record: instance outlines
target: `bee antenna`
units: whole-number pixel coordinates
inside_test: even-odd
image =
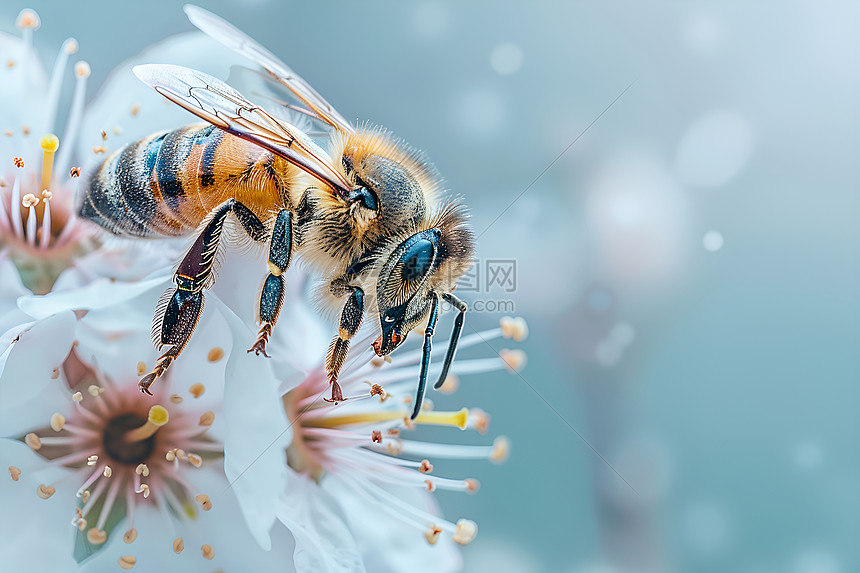
[[[451,293],[443,293],[441,298],[459,310],[459,312],[456,318],[440,376],[434,386],[435,389],[439,389],[443,384],[448,376],[448,372],[455,356],[457,344],[459,340],[464,322],[465,313],[468,308],[466,304]]]
[[[414,408],[410,418],[414,420],[420,412],[423,401],[431,355],[432,339],[438,317],[439,296],[435,291],[431,291],[432,304],[429,321],[425,331],[418,386],[416,393]]]

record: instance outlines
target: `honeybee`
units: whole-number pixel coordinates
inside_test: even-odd
[[[174,273],[175,288],[166,291],[156,310],[152,338],[159,351],[168,345],[153,369],[139,381],[144,394],[180,354],[192,335],[204,306],[204,293],[215,281],[216,254],[227,217],[232,216],[251,240],[268,247],[268,273],[261,288],[258,313],[259,333],[249,352],[266,355],[266,346],[284,301],[285,273],[295,254],[323,278],[320,297],[341,307],[338,332],[327,351],[326,368],[331,386],[330,402],[345,400],[337,377],[366,311],[377,316],[380,335],[371,345],[378,356],[386,356],[403,343],[409,331],[426,320],[421,367],[412,419],[420,412],[428,374],[432,339],[442,300],[458,310],[437,388],[444,382],[455,353],[467,306],[451,292],[470,264],[475,242],[463,206],[457,201],[440,202],[441,178],[424,156],[379,128],[354,128],[306,82],[265,48],[225,21],[199,7],[186,6],[190,21],[204,32],[267,70],[269,79],[288,89],[298,103],[282,103],[286,108],[325,126],[331,133],[328,153],[300,129],[253,103],[224,82],[203,73],[178,66],[148,64],[134,68],[135,75],[170,100],[208,122],[152,135],[114,152],[93,175],[79,202],[79,214],[118,235],[146,238],[197,235]]]

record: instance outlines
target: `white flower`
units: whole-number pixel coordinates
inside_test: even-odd
[[[0,410],[0,434],[11,437],[0,441],[0,449],[10,468],[0,490],[5,509],[16,506],[15,529],[0,538],[0,551],[7,560],[22,559],[19,566],[34,570],[72,570],[75,561],[91,560],[95,571],[126,556],[147,567],[164,562],[169,568],[202,566],[212,556],[212,567],[255,568],[274,567],[288,557],[292,542],[283,530],[275,530],[276,542],[269,553],[260,549],[258,541],[264,536],[267,544],[273,517],[248,530],[242,518],[267,503],[248,498],[248,491],[260,486],[254,471],[264,471],[274,480],[284,479],[266,458],[258,461],[259,467],[239,477],[233,467],[245,469],[249,462],[240,453],[255,428],[253,419],[264,410],[241,395],[259,391],[253,384],[231,379],[230,371],[248,371],[258,379],[264,379],[241,344],[234,344],[228,322],[217,309],[205,320],[200,333],[186,350],[189,360],[177,364],[151,400],[143,398],[136,388],[139,372],[154,355],[154,349],[119,331],[103,336],[100,343],[72,345],[72,336],[65,341],[68,356],[37,398],[14,409]],[[19,384],[45,374],[34,364],[20,370]],[[226,409],[248,421],[248,427],[229,428],[225,414]],[[98,350],[119,347],[122,358]],[[31,557],[36,544],[50,549]],[[253,436],[267,441],[269,433]],[[97,367],[88,364],[95,353]],[[182,544],[185,548],[180,556],[174,554]],[[231,450],[240,452],[231,463]],[[126,366],[140,362],[132,372]],[[75,335],[83,334],[80,321]],[[270,430],[283,433],[284,426]]]
[[[388,361],[374,356],[369,337],[355,346],[366,350],[353,353],[339,376],[345,394],[353,397],[336,406],[322,399],[330,392],[328,378],[321,364],[312,369],[298,386],[287,391],[282,400],[294,435],[287,452],[290,469],[277,515],[296,537],[295,563],[299,571],[458,571],[462,564],[453,542],[465,545],[474,540],[478,526],[467,518],[451,522],[442,517],[430,493],[438,488],[474,494],[479,486],[475,479],[451,479],[434,474],[432,460],[477,458],[498,462],[505,460],[510,445],[502,436],[486,446],[471,446],[407,439],[407,435],[415,426],[436,425],[486,432],[489,418],[482,410],[465,408],[450,412],[434,411],[430,400],[414,422],[409,420],[412,397],[418,377],[421,349],[402,353]],[[521,350],[504,350],[499,357],[455,361],[441,391],[450,393],[457,389],[457,375],[523,367],[525,357]],[[460,350],[502,336],[522,341],[527,331],[524,320],[504,318],[500,328],[462,337]],[[441,356],[437,356],[429,375],[439,375]],[[440,342],[437,347],[443,353],[448,342]]]

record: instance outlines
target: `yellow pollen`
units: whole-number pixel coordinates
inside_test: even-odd
[[[271,274],[276,277],[281,276],[282,272],[283,272],[278,266],[271,262],[268,262],[268,269]]]
[[[22,472],[21,469],[15,466],[9,466],[8,470],[13,481],[18,481]]]
[[[173,542],[173,549],[176,554],[180,554],[184,549],[184,543],[182,537],[177,537]]]
[[[189,462],[196,468],[202,467],[203,460],[202,457],[197,454],[189,453],[187,457]]]
[[[121,556],[118,561],[118,565],[125,570],[130,570],[135,566],[136,562],[136,557],[132,556]]]
[[[452,538],[452,540],[461,545],[466,545],[475,539],[477,532],[477,524],[473,521],[464,519],[460,519],[456,525],[456,530]]]
[[[214,559],[215,553],[212,547],[208,544],[204,544],[201,548],[202,554],[205,559],[210,560]]]
[[[40,438],[34,433],[30,433],[25,436],[25,442],[29,447],[35,451],[38,451],[42,446]]]
[[[132,528],[124,533],[123,539],[126,544],[130,544],[134,542],[137,538],[138,534],[137,529]]]
[[[224,357],[224,350],[219,347],[214,347],[208,352],[207,359],[211,362],[215,362],[219,360]]]
[[[126,435],[126,441],[133,442],[144,440],[155,434],[157,430],[168,422],[169,416],[167,409],[160,405],[155,405],[150,408],[148,419],[143,425],[136,429],[129,431]]]
[[[40,145],[43,151],[41,185],[41,189],[49,189],[52,178],[52,173],[54,160],[54,156],[59,147],[59,138],[53,134],[45,134],[40,140]]]
[[[44,484],[40,484],[37,488],[37,495],[42,499],[46,500],[50,498],[54,494],[56,490],[53,486],[48,486]]]
[[[213,505],[208,495],[200,494],[195,497],[195,501],[201,504],[204,511],[208,511],[212,509]]]
[[[205,386],[200,383],[195,383],[189,388],[189,392],[191,393],[194,398],[199,398],[205,391]],[[211,357],[215,349],[209,352],[210,361],[212,361]]]

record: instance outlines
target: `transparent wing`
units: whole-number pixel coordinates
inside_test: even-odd
[[[349,133],[354,131],[353,127],[318,93],[302,78],[273,54],[239,29],[209,11],[193,5],[185,5],[184,10],[192,24],[214,39],[263,67],[276,78],[324,121],[336,128]]]
[[[249,101],[237,91],[225,83],[204,73],[180,66],[161,64],[147,64],[133,67],[135,75],[165,97],[201,118],[232,134],[253,142],[280,156],[321,180],[343,196],[350,191],[350,186],[331,163],[326,152],[295,126],[274,117],[258,106]]]

